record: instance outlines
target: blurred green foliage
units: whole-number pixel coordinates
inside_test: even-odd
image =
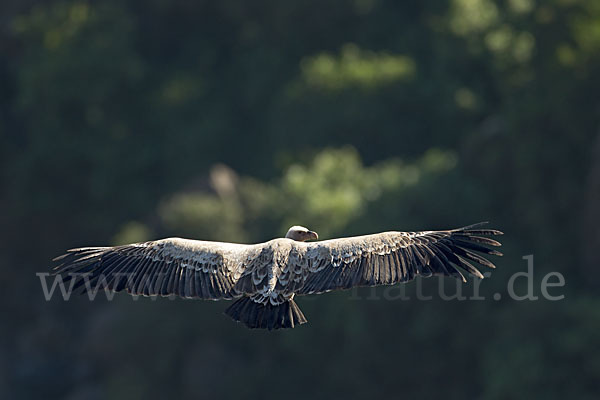
[[[0,398],[118,399],[239,397],[340,398],[396,396],[495,399],[518,398],[596,398],[600,390],[600,306],[597,250],[600,245],[600,96],[600,2],[593,0],[438,0],[402,2],[378,0],[328,1],[163,1],[7,0],[0,5],[0,259],[4,329],[0,330]],[[299,299],[310,324],[291,331],[271,333],[248,331],[220,315],[226,304],[116,297],[114,302],[81,298],[45,302],[35,273],[48,271],[49,260],[69,247],[125,243],[169,236],[257,243],[281,235],[293,224],[307,225],[325,238],[382,231],[448,228],[489,219],[507,234],[502,239],[506,256],[479,289],[486,301],[416,301],[417,284],[404,287],[412,300],[388,300],[399,288],[366,289]],[[510,275],[526,269],[523,255],[534,254],[536,292],[545,273],[558,270],[565,276],[564,301],[513,301],[504,296]],[[454,288],[454,281],[423,280],[424,292],[434,293],[439,284]],[[527,284],[521,279],[516,290],[522,294]],[[474,282],[459,287],[472,294]],[[501,301],[492,300],[494,292],[504,294]]]
[[[157,231],[225,241],[242,241],[273,238],[267,235],[283,236],[291,225],[305,224],[318,231],[322,238],[329,238],[341,235],[348,230],[350,225],[371,217],[370,209],[385,207],[386,212],[394,212],[382,203],[387,200],[403,198],[405,192],[427,180],[449,171],[455,166],[456,158],[453,153],[432,149],[413,165],[405,165],[399,160],[392,159],[367,167],[363,165],[357,151],[352,146],[339,149],[327,149],[318,153],[309,165],[293,164],[288,167],[281,178],[270,184],[248,177],[238,178],[236,174],[220,164],[211,170],[209,183],[212,193],[202,190],[189,190],[175,194],[164,201],[159,208],[159,220],[155,222]],[[138,222],[125,224],[119,235],[121,243],[150,240],[155,234]],[[363,221],[358,225],[364,228],[368,221]]]

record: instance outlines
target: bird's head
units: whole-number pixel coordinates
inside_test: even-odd
[[[308,230],[307,228],[300,226],[292,226],[288,231],[285,237],[297,241],[301,241],[303,242],[309,240],[318,240],[318,235],[316,232]]]

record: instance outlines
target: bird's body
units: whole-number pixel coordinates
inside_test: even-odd
[[[500,246],[498,242],[483,236],[502,234],[498,231],[478,229],[473,226],[453,230],[416,232],[386,232],[370,235],[313,242],[305,242],[319,238],[317,234],[302,227],[296,226],[289,229],[287,236],[254,245],[172,238],[116,247],[95,247],[74,249],[56,259],[62,263],[55,270],[75,280],[75,286],[97,287],[99,281],[105,287],[115,291],[125,290],[131,294],[146,295],[175,295],[186,298],[211,299],[239,299],[226,310],[227,314],[251,328],[277,329],[291,327],[307,321],[293,299],[295,295],[317,294],[337,289],[346,289],[356,286],[370,286],[411,281],[415,276],[450,275],[466,280],[457,267],[481,278],[481,274],[467,259],[493,269],[493,264],[474,252],[501,255],[485,246]]]

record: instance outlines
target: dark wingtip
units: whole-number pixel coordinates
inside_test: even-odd
[[[63,259],[69,255],[69,253],[65,253],[65,254],[60,255],[52,259],[53,262],[59,261]]]
[[[489,224],[489,221],[484,221],[480,222],[466,226],[459,228],[453,230],[455,231],[460,231],[469,230],[478,227],[483,226]]]
[[[495,236],[504,235],[503,231],[492,229],[476,229],[488,224],[489,224],[489,221],[485,221],[451,230],[450,232],[463,234],[468,235],[478,235]]]

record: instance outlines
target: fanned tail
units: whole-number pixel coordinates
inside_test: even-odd
[[[305,317],[295,302],[291,299],[277,305],[257,303],[248,297],[241,297],[225,310],[226,314],[236,321],[244,323],[249,328],[255,328],[273,330],[273,329],[292,328],[307,322]]]

